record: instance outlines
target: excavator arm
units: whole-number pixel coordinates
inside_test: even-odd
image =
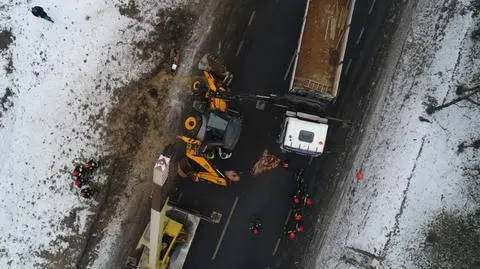
[[[226,177],[219,171],[211,165],[207,158],[201,154],[201,143],[199,140],[191,138],[184,136],[178,136],[179,139],[183,141],[186,145],[186,157],[196,163],[205,170],[204,171],[198,172],[193,172],[192,176],[195,181],[204,180],[211,182],[218,185],[226,187],[227,183]]]

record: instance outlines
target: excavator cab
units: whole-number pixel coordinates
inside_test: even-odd
[[[225,153],[233,151],[240,137],[242,126],[242,121],[240,117],[236,115],[232,115],[216,110],[208,110],[205,114],[200,114],[194,111],[187,116],[184,121],[184,135],[198,140],[203,144],[208,145],[209,148],[218,148],[220,159],[228,159],[232,154],[221,154],[221,152]]]

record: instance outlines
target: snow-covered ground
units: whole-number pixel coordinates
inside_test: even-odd
[[[0,93],[2,104],[0,111],[0,188],[2,192],[0,207],[0,268],[33,268],[45,262],[54,253],[60,253],[70,247],[65,239],[74,234],[81,235],[86,231],[86,221],[91,212],[92,202],[80,199],[70,188],[69,172],[74,161],[101,156],[103,152],[100,142],[101,124],[112,102],[113,89],[138,78],[145,72],[149,72],[155,65],[151,60],[162,56],[152,52],[147,53],[137,44],[148,39],[156,21],[161,20],[157,14],[157,10],[181,6],[188,0],[151,0],[137,1],[136,6],[126,8],[127,1],[114,0],[88,1],[10,1],[3,2],[0,6]],[[35,5],[43,6],[55,23],[51,23],[33,16],[29,9]],[[100,183],[106,179],[98,177]]]
[[[473,75],[480,71],[478,48],[469,36],[475,28],[475,22],[468,1],[448,1],[426,0],[408,2],[405,14],[385,68],[383,76],[376,86],[380,95],[371,117],[363,126],[361,143],[356,146],[357,150],[351,170],[344,181],[343,191],[336,203],[331,205],[331,219],[325,231],[325,236],[319,239],[319,255],[316,260],[316,268],[367,268],[371,265],[381,268],[433,268],[427,252],[427,244],[434,244],[437,239],[435,233],[426,238],[430,231],[438,231],[433,227],[442,213],[461,218],[473,212],[480,206],[471,194],[480,191],[471,182],[472,178],[465,176],[465,169],[479,164],[479,151],[472,148],[466,148],[462,153],[458,152],[458,145],[463,142],[469,143],[480,138],[480,107],[466,101],[462,101],[430,115],[425,114],[426,104],[434,99],[440,104],[456,99],[455,88],[462,83],[471,87]],[[459,268],[453,259],[449,261],[438,261],[442,268]],[[360,170],[365,173],[365,181],[355,180],[355,173]],[[418,120],[420,115],[430,122]],[[461,231],[452,230],[461,238]]]

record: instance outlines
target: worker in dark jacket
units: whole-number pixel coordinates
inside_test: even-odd
[[[87,171],[89,175],[93,173],[98,167],[98,163],[93,160],[89,160],[88,162],[84,164],[84,167],[86,171]]]
[[[251,232],[255,235],[258,235],[260,232],[262,228],[262,224],[260,220],[261,219],[255,218],[250,222],[250,228]]]
[[[54,22],[47,14],[42,7],[38,6],[34,6],[31,11],[34,16],[44,19],[53,23]]]
[[[86,184],[82,186],[79,193],[79,196],[86,199],[90,199],[94,194],[94,190],[90,185]]]

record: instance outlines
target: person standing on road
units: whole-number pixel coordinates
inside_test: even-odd
[[[47,14],[42,7],[38,6],[34,6],[31,11],[34,16],[44,19],[53,23],[55,22],[47,15]]]
[[[305,195],[305,196],[303,200],[304,200],[304,205],[309,206],[311,206],[313,203],[313,201],[310,195],[308,193],[306,194]]]
[[[298,232],[303,232],[304,230],[303,222],[302,221],[298,221],[295,225],[295,230]]]
[[[288,230],[286,233],[288,238],[292,240],[296,238],[296,231],[294,230]]]
[[[302,210],[299,208],[294,208],[294,216],[293,214],[295,221],[301,221],[303,218]]]
[[[258,235],[261,231],[262,227],[262,224],[260,220],[261,219],[255,218],[251,221],[250,226],[250,230],[254,235]]]

